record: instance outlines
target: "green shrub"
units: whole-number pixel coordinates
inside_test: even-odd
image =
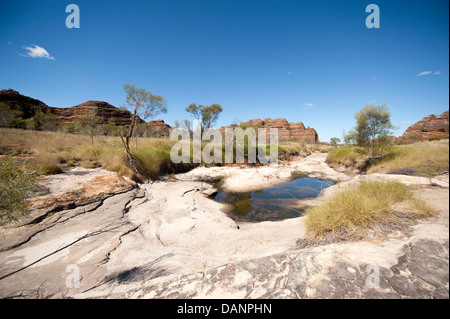
[[[149,178],[154,179],[162,175],[169,174],[179,173],[188,171],[194,168],[198,164],[188,163],[181,163],[177,164],[173,163],[170,157],[170,154],[173,143],[170,141],[161,140],[152,142],[138,148],[134,153],[138,163],[137,167],[140,174],[145,178]]]
[[[337,165],[344,165],[350,167],[356,165],[357,161],[366,157],[367,151],[362,148],[354,146],[346,146],[333,150],[328,154],[326,161],[328,164]]]
[[[24,165],[18,164],[11,156],[0,160],[0,225],[16,220],[27,213],[27,205],[26,201],[27,199],[37,187],[36,184],[36,175],[30,171],[24,168]]]

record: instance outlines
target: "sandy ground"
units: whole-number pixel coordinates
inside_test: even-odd
[[[405,245],[422,247],[431,241],[447,250],[436,259],[447,264],[447,268],[436,287],[424,288],[429,293],[415,296],[423,297],[448,295],[448,205],[449,200],[448,177],[433,180],[417,177],[376,174],[365,176],[355,176],[335,171],[324,163],[326,154],[314,154],[306,158],[275,166],[251,168],[231,167],[198,168],[173,178],[142,185],[129,191],[107,197],[100,202],[55,213],[39,223],[12,230],[3,227],[0,239],[0,296],[5,297],[74,297],[78,298],[99,297],[151,297],[155,298],[232,297],[244,298],[267,297],[322,298],[323,275],[336,267],[354,268],[357,275],[365,264],[374,264],[388,270],[399,263],[399,257],[413,254],[405,250]],[[379,242],[348,242],[299,250],[296,243],[306,234],[303,217],[274,222],[248,223],[237,224],[227,216],[225,205],[210,200],[206,195],[213,187],[204,181],[224,177],[223,189],[237,191],[265,188],[288,181],[295,170],[312,177],[333,180],[339,183],[325,190],[319,198],[304,203],[313,206],[342,189],[346,184],[368,179],[394,179],[421,188],[416,194],[441,212],[437,218],[421,221],[409,235],[398,234]],[[71,190],[66,181],[78,186],[102,174],[111,174],[99,169],[89,170],[80,169],[46,179],[51,195]],[[267,282],[257,289],[261,274],[271,269],[267,265],[279,259],[276,265],[291,265],[289,269],[299,268],[301,263],[306,271],[301,274],[293,273],[280,266],[267,275]],[[304,291],[299,288],[285,290],[274,286],[278,282],[300,281],[312,285]],[[395,283],[384,289],[391,294],[380,297],[407,296],[409,292],[400,292]],[[231,264],[233,274],[212,276],[227,268]],[[358,287],[359,297],[370,297],[371,292]],[[348,297],[341,286],[342,293],[334,297]],[[236,265],[242,265],[242,272],[236,270]],[[404,278],[411,281],[414,272]]]

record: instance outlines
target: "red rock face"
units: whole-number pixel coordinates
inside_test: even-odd
[[[440,138],[449,139],[449,110],[439,115],[430,115],[423,118],[423,119],[409,127],[402,136],[401,139],[421,139],[436,138]]]
[[[294,123],[290,123],[285,119],[280,118],[274,119],[267,118],[263,120],[259,119],[250,120],[244,123],[247,125],[256,128],[274,128],[278,129],[279,141],[293,141],[301,143],[314,144],[318,143],[318,134],[314,129],[309,127],[305,128],[304,124],[301,122]],[[224,131],[226,127],[227,128],[236,127],[232,125],[230,126],[223,127],[218,130]],[[270,139],[270,130],[268,130],[266,138],[268,142]]]
[[[131,124],[132,113],[126,110],[119,109],[108,103],[103,101],[88,101],[72,107],[66,108],[62,108],[50,107],[41,101],[25,96],[14,90],[9,89],[7,90],[0,90],[0,102],[6,103],[13,109],[18,109],[22,111],[24,118],[29,118],[34,116],[36,110],[40,110],[46,113],[54,114],[57,124],[74,122],[82,119],[90,113],[92,109],[96,109],[97,113],[98,125],[113,123],[120,126]],[[169,138],[171,127],[162,120],[150,120],[145,126],[145,136],[163,138]],[[145,123],[141,118],[137,118],[139,124]]]
[[[0,90],[0,102],[4,102],[11,106],[18,105],[23,112],[28,114],[25,118],[32,117],[34,113],[33,109],[37,107],[43,111],[52,113],[56,118],[57,123],[68,123],[76,121],[86,116],[93,108],[97,108],[98,124],[108,124],[112,121],[117,125],[127,125],[131,123],[132,114],[128,111],[117,108],[107,102],[99,101],[90,101],[68,108],[62,108],[50,107],[41,101],[22,95],[16,91],[10,89],[8,90]],[[278,128],[279,141],[294,141],[304,143],[314,144],[318,142],[318,137],[317,133],[314,129],[304,126],[302,122],[290,123],[285,119],[281,118],[274,119],[269,118],[259,119],[250,120],[245,123],[256,128]],[[162,120],[152,120],[146,124],[146,136],[164,138],[169,138],[171,127]],[[270,141],[269,130],[267,132],[267,141]],[[142,119],[138,118],[138,123],[145,123]],[[225,127],[219,129],[224,132]]]
[[[72,107],[66,108],[51,108],[52,113],[58,117],[59,121],[63,123],[72,122],[81,119],[87,115],[93,109],[97,109],[98,123],[96,124],[106,124],[112,119],[116,125],[127,125],[131,123],[132,116],[131,112],[125,110],[119,109],[110,104],[106,102],[100,101],[88,101],[81,104]],[[144,121],[139,118],[137,123],[143,123]]]
[[[68,108],[61,108],[51,107],[40,101],[27,96],[22,95],[18,92],[10,89],[6,90],[0,90],[0,102],[6,103],[8,105],[12,108],[22,110],[24,118],[32,117],[38,109],[46,113],[51,113],[55,116],[58,123],[62,123],[73,122],[86,116],[93,108],[97,108],[98,124],[107,124],[112,119],[116,125],[125,125],[130,124],[132,115],[131,112],[117,108],[107,102],[99,101],[90,101]],[[143,120],[139,119],[138,122],[143,124]]]
[[[152,120],[147,123],[150,134],[152,137],[165,138],[169,138],[170,134],[171,126],[167,124],[166,124],[163,120],[160,119],[156,120]]]

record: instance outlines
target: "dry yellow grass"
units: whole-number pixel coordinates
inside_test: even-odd
[[[403,169],[408,169],[409,173],[416,175],[430,177],[441,174],[443,171],[448,170],[449,164],[449,140],[441,140],[439,141],[424,141],[406,145],[394,145],[387,147],[385,151],[381,157],[375,160],[373,166],[367,168],[367,173],[386,173],[394,170]],[[361,160],[368,157],[365,149],[351,145],[338,148],[329,153],[326,162],[333,166],[343,165],[350,167],[362,168],[364,165]]]
[[[306,224],[308,233],[315,237],[322,237],[329,234],[340,234],[338,236],[351,237],[372,226],[382,221],[389,221],[395,211],[394,204],[405,203],[409,214],[420,217],[433,215],[435,211],[429,207],[426,203],[413,197],[412,193],[405,185],[398,182],[386,181],[372,181],[361,183],[337,194],[334,197],[320,205],[306,210]]]
[[[405,168],[414,168],[416,175],[427,176],[432,176],[440,173],[449,167],[449,140],[443,140],[439,141],[425,141],[403,146],[394,146],[389,153],[385,156],[375,165],[368,170],[368,173],[381,172],[388,172],[396,169]]]
[[[53,132],[39,131],[32,131],[17,129],[10,129],[0,128],[0,143],[1,151],[4,155],[15,156],[24,160],[28,160],[31,166],[38,172],[42,174],[50,174],[60,172],[60,164],[79,165],[87,168],[102,167],[133,179],[137,178],[134,173],[126,164],[126,155],[124,151],[120,137],[102,136],[98,136],[94,138],[94,144],[91,143],[91,139],[87,136]],[[159,149],[174,143],[173,141],[153,138],[138,138],[138,153],[143,149]],[[155,165],[155,158],[147,158],[146,161]],[[136,143],[134,138],[131,147],[133,151],[136,151]],[[160,156],[159,160],[163,160]],[[167,156],[164,160],[168,160]]]

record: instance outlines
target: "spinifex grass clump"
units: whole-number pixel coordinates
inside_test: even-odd
[[[407,186],[399,182],[387,181],[368,181],[349,188],[335,195],[334,197],[320,205],[306,210],[306,223],[308,232],[314,237],[321,237],[331,233],[343,235],[350,237],[355,234],[357,234],[379,222],[386,221],[393,217],[395,210],[394,205],[400,203],[405,202],[408,207],[408,212],[416,216],[427,216],[431,215],[435,212],[430,208],[424,202],[414,198],[412,193]]]
[[[0,159],[0,225],[16,220],[27,213],[27,200],[32,193],[36,188],[36,174],[25,168],[25,165],[19,163],[10,157]]]
[[[34,171],[35,171],[39,174],[45,175],[49,175],[58,174],[63,172],[60,166],[65,160],[61,157],[56,154],[48,153],[41,153],[34,157],[31,162],[31,165]]]

